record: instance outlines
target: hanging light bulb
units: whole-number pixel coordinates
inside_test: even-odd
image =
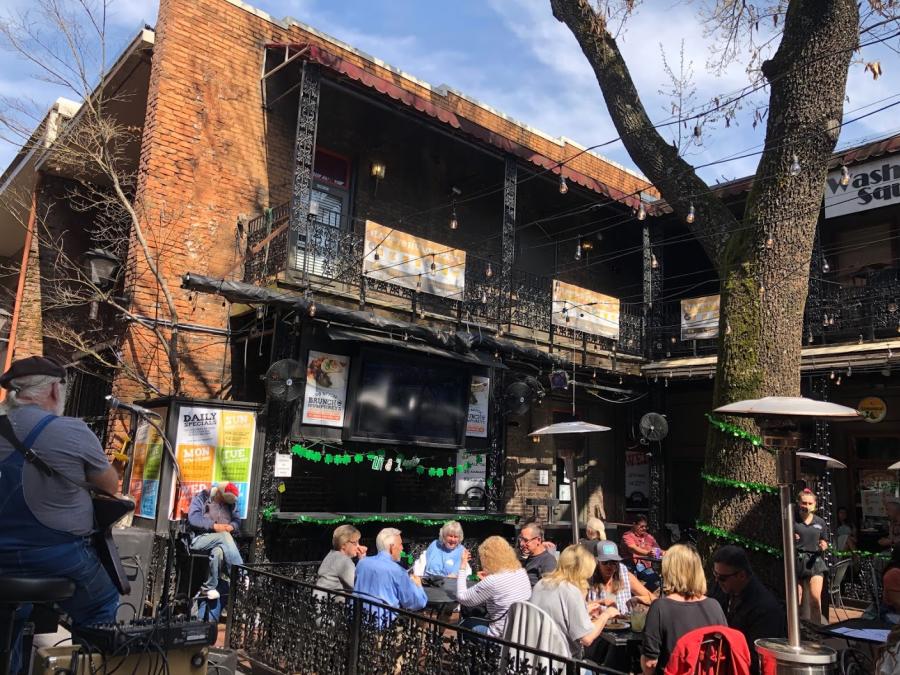
[[[827,258],[823,258],[823,263],[822,268],[823,272],[827,273],[830,272],[830,266],[828,262]]]
[[[688,212],[685,218],[685,223],[692,224],[695,220],[695,208],[693,204],[694,203],[690,203]]]
[[[639,192],[638,196],[639,202],[637,213],[637,220],[641,221],[645,220],[647,215],[645,207],[642,198],[642,193]]]
[[[830,373],[830,379],[834,380],[835,378],[835,372],[832,370]]]
[[[658,261],[655,255],[656,254],[651,254],[651,269],[658,269],[659,265]]]
[[[435,255],[431,253],[432,260],[430,266],[430,270],[433,274],[436,270]]]
[[[620,376],[619,379],[619,385],[622,385],[624,382],[624,380],[622,376]]]
[[[451,230],[458,230],[458,221],[457,217],[456,208],[454,204],[451,211],[451,217],[450,221],[449,226]]]
[[[835,382],[836,387],[837,386],[840,386],[842,381],[841,376],[838,376]]]
[[[489,261],[485,270],[485,276],[486,278],[490,278],[493,276],[493,272],[492,267],[490,262]]]
[[[569,190],[566,179],[560,171],[559,188],[559,193],[563,195],[567,194]]]
[[[488,301],[488,298],[485,290],[482,290],[481,299],[481,304],[486,305]]]
[[[849,364],[846,372],[846,376],[849,377],[852,375],[852,366],[849,366]]]
[[[317,310],[315,302],[311,302],[308,309],[308,313],[309,317],[313,318],[316,316],[316,312]]]
[[[596,371],[594,368],[592,371],[592,375],[591,379],[594,380],[596,380]]]
[[[376,262],[380,260],[380,257],[379,250],[377,247],[374,252],[374,254],[373,258]]]
[[[765,241],[765,248],[769,250],[771,250],[774,246],[774,239],[771,234],[772,233],[769,233]]]
[[[801,173],[802,169],[796,154],[792,154],[792,161],[789,170],[791,176],[797,176]]]
[[[849,185],[851,177],[849,169],[846,165],[842,165],[841,170],[841,175],[839,181],[840,185],[845,187]]]
[[[580,261],[582,257],[582,247],[580,239],[580,234],[579,239],[576,246],[574,257],[575,261]]]
[[[810,344],[812,344],[814,340],[814,338],[812,333],[811,330],[808,334],[807,341]]]

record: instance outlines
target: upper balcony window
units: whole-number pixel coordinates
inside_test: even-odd
[[[348,159],[329,151],[317,148],[315,154],[314,179],[319,182],[347,190],[350,182],[350,162]]]

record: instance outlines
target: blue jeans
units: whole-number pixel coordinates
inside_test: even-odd
[[[196,535],[190,545],[192,550],[210,553],[209,560],[209,571],[207,579],[201,587],[202,592],[218,588],[220,577],[220,568],[224,560],[225,573],[230,573],[231,566],[243,564],[242,557],[232,536],[229,532],[213,532]]]
[[[77,589],[72,597],[56,604],[71,617],[73,627],[98,623],[114,622],[119,602],[119,594],[108,575],[101,565],[93,548],[85,539],[42,548],[35,548],[16,551],[0,551],[0,575],[35,578],[48,577],[63,577],[73,580]],[[10,673],[17,673],[22,666],[21,643],[21,633],[25,622],[31,612],[31,605],[25,605],[17,612],[13,630],[13,647]]]

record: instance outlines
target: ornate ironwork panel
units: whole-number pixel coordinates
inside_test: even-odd
[[[296,251],[301,240],[306,234],[306,227],[310,209],[318,118],[320,91],[320,77],[319,66],[305,61],[303,68],[299,99],[294,151],[294,172],[291,197],[290,236],[288,243],[291,251]],[[308,273],[304,266],[304,277]]]
[[[361,675],[392,673],[397,675],[495,673],[506,675],[574,675],[580,672],[612,672],[602,667],[549,654],[523,645],[508,643],[488,635],[480,635],[426,615],[409,612],[347,594],[322,589],[290,576],[290,571],[284,567],[239,566],[233,569],[227,636],[229,648],[236,649],[255,664],[280,673],[306,672]]]
[[[516,215],[517,181],[517,164],[515,158],[507,156],[504,163],[504,196],[503,217],[501,239],[501,260],[500,293],[501,301],[500,320],[503,324],[511,321],[510,315],[512,288],[512,271],[515,259],[515,237]]]
[[[285,269],[287,261],[288,233],[286,229],[278,233],[278,229],[288,221],[290,214],[290,203],[286,203],[267,210],[262,215],[247,222],[247,257],[245,262],[244,281],[250,283],[260,283]]]
[[[552,308],[552,279],[536,275],[520,270],[513,270],[511,277],[511,324],[543,331],[549,331]]]

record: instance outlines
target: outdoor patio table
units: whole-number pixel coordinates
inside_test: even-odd
[[[640,672],[639,657],[643,633],[628,630],[624,631],[610,631],[604,630],[599,637],[586,651],[586,657],[603,666],[625,672]]]
[[[427,601],[426,608],[435,610],[440,618],[445,618],[450,615],[457,604],[456,584],[457,582],[456,578],[446,577],[428,577],[423,580],[423,589],[427,597]],[[467,579],[467,586],[471,587],[475,582]]]
[[[886,643],[888,634],[893,626],[884,621],[856,618],[816,628],[818,632],[829,637],[847,640],[849,642],[862,642],[875,645],[882,645]]]

